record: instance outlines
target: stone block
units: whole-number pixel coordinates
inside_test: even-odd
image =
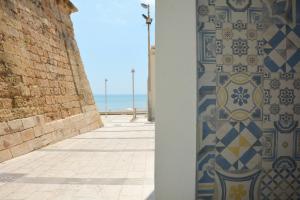
[[[35,137],[38,137],[44,134],[44,130],[43,127],[38,125],[39,126],[34,127],[33,130]]]
[[[31,140],[35,138],[34,129],[32,128],[25,130],[20,133],[23,141],[25,141],[23,142],[27,141]]]
[[[1,136],[0,138],[0,151],[6,149],[5,145],[4,147],[4,142]]]
[[[30,117],[22,119],[22,121],[24,129],[28,129],[36,126],[37,124],[37,120],[36,116],[32,116],[34,117]]]
[[[35,150],[39,149],[43,147],[42,140],[42,138],[40,137],[38,138],[36,138],[32,140],[28,141],[28,143],[33,150]]]
[[[46,123],[44,127],[43,126],[44,132],[44,134],[47,134],[52,132],[56,130],[55,129],[54,124],[56,123],[52,122],[50,123]]]
[[[6,122],[2,122],[1,124],[0,122],[0,135],[5,135],[11,133],[11,131],[9,127]]]
[[[17,145],[23,142],[22,138],[20,134],[21,133],[13,133],[15,134],[10,134],[2,136],[1,138],[3,141],[4,146],[5,148],[9,148]]]
[[[0,151],[0,162],[2,162],[8,160],[12,158],[12,156],[11,152],[7,149],[6,150]]]
[[[18,120],[15,120],[7,122],[8,125],[12,132],[18,132],[24,130],[23,124],[21,119],[16,119]]]
[[[14,157],[20,156],[30,152],[34,149],[26,142],[24,143],[23,143],[13,147],[10,149],[13,156]]]
[[[53,141],[53,137],[52,133],[51,133],[41,136],[41,140],[42,146],[45,146],[51,144]]]
[[[53,142],[55,142],[63,140],[65,138],[62,130],[58,131],[56,131],[52,134],[53,140]]]

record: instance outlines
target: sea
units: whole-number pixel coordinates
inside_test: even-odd
[[[132,110],[132,95],[108,95],[107,97],[108,111],[127,111]],[[144,111],[147,109],[147,95],[135,95],[135,107],[137,110]],[[99,111],[101,112],[105,112],[105,95],[94,95],[94,98]]]

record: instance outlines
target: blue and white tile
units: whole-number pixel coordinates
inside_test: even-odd
[[[261,122],[256,122],[249,120],[241,122],[218,122],[218,126],[216,136],[216,169],[221,169],[229,172],[236,173],[243,172],[255,169],[259,169],[261,165],[262,146],[261,141],[262,137],[262,133]]]
[[[262,32],[256,28],[256,24],[249,24],[239,21],[236,23],[224,23],[222,29],[216,30],[216,61],[219,67],[217,71],[228,72],[238,72],[237,68],[241,68],[243,65],[243,71],[250,72],[258,72],[258,66],[263,66],[263,55],[264,53],[263,48],[264,42],[262,36]]]
[[[203,22],[204,23],[213,23],[215,20],[216,13],[215,10],[215,1],[213,0],[198,0],[197,3],[197,22],[199,23]]]
[[[293,119],[297,121],[300,120],[300,73],[267,73],[265,77],[263,82],[264,94],[264,123],[267,124],[270,122],[272,123],[279,120],[280,115],[287,113],[288,114],[293,115]]]
[[[263,74],[259,73],[236,73],[232,74],[228,73],[218,73],[217,86],[217,116],[218,120],[224,120],[243,121],[248,119],[256,121],[262,121],[263,117],[263,112],[262,112],[264,96],[262,87],[263,85]]]
[[[292,26],[296,25],[297,21],[297,18],[299,10],[296,9],[299,7],[297,0],[275,0],[277,1],[269,0],[262,0],[263,4],[263,9],[265,13],[264,16],[264,23],[275,24],[286,24]]]
[[[218,170],[216,173],[218,178],[215,180],[217,180],[218,196],[216,199],[223,200],[254,200],[258,199],[258,183],[258,178],[261,172],[260,170],[255,170],[253,171],[240,174],[234,174]]]
[[[263,15],[262,9],[263,5],[260,0],[242,0],[238,1],[234,0],[216,0],[216,8],[219,7],[224,8],[228,8],[228,9],[230,13],[230,22],[235,22],[238,20],[242,20],[242,22],[256,23],[260,23]],[[224,13],[224,10],[220,10],[216,9],[216,14],[220,13]]]

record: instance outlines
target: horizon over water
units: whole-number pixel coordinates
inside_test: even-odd
[[[123,111],[132,110],[132,94],[114,94],[110,95],[107,95],[108,111]],[[146,110],[147,108],[147,95],[140,94],[136,94],[138,95],[135,95],[135,108],[138,110]],[[100,112],[105,112],[105,95],[101,94],[94,94],[95,104],[96,102],[97,107]]]

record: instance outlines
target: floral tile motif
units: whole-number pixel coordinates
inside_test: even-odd
[[[261,124],[253,122],[249,120],[250,121],[238,122],[227,122],[223,123],[218,127],[216,137],[216,168],[221,169],[227,171],[235,172],[240,171],[251,170],[256,168],[260,166],[261,160],[261,156],[262,146],[260,141],[262,136]]]
[[[264,42],[263,44],[262,32],[263,31],[259,30],[255,24],[251,24],[243,23],[240,19],[235,23],[224,23],[221,29],[216,29],[216,61],[218,65],[218,71],[225,72],[237,72],[236,68],[239,66],[245,66],[243,70],[245,72],[258,72],[258,69],[262,67],[263,61],[263,54],[264,56],[263,48]]]
[[[218,195],[218,199],[227,200],[256,200],[257,198],[257,192],[255,186],[258,180],[258,178],[261,172],[256,170],[252,172],[240,174],[241,175],[227,173],[222,171],[217,171],[218,180],[217,185],[219,193]]]
[[[269,122],[280,121],[280,116],[286,113],[292,115],[295,120],[300,120],[300,73],[266,73],[263,83],[264,93],[264,120],[266,123]]]
[[[262,88],[263,80],[263,75],[258,73],[237,73],[233,74],[227,73],[219,73],[217,83],[217,116],[218,120],[229,120],[242,121],[248,119],[257,121],[261,121],[263,114],[262,109],[264,97]]]

